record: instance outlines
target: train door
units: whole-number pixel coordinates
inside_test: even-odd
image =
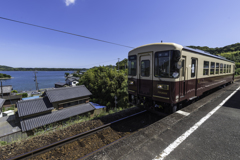
[[[179,88],[180,94],[179,93],[180,97],[180,98],[184,97],[186,93],[186,73],[185,75],[186,69],[186,57],[184,57],[181,59],[182,63],[182,67],[180,71],[180,80],[179,84],[180,90]]]
[[[197,95],[197,76],[198,64],[198,60],[196,58],[192,58],[191,61],[191,79],[188,84],[189,86],[189,91],[190,93],[189,92],[190,99],[194,99]]]
[[[139,71],[139,94],[142,95],[149,97],[152,96],[152,53],[143,53],[145,54],[140,54],[139,61],[139,66],[140,64]]]

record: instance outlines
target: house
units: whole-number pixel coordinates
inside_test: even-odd
[[[95,108],[89,101],[90,96],[92,95],[90,91],[83,85],[80,86],[50,89],[44,91],[43,98],[39,98],[30,100],[20,101],[17,103],[18,113],[22,130],[22,132],[29,131],[47,125],[65,120],[71,117],[90,112],[94,112]]]
[[[1,99],[0,97],[0,119],[2,116],[2,111],[3,105],[5,101],[5,99]]]
[[[76,86],[79,82],[79,77],[75,77],[71,76],[73,77],[67,77],[66,80],[66,84],[70,86]]]
[[[2,91],[0,86],[0,94],[1,94],[0,96],[4,95],[3,96],[2,98],[6,100],[4,104],[5,105],[16,104],[17,101],[21,100],[22,96],[23,95],[12,95],[11,90],[12,92],[13,88],[12,85],[5,85],[7,86],[2,86]]]
[[[12,89],[13,91],[12,85],[8,85],[0,87],[0,92],[2,96],[2,94],[3,92],[3,96],[10,96]],[[2,88],[2,89],[1,90],[1,88]]]

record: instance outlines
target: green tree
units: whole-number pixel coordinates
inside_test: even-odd
[[[23,93],[22,96],[22,98],[24,98],[28,97],[28,94],[27,93]]]
[[[16,90],[12,90],[12,93],[18,93],[18,91]]]
[[[65,78],[66,77],[70,74],[66,72],[65,74]]]
[[[117,96],[117,100],[118,102],[117,106],[122,107],[123,107],[127,106],[128,102],[127,81],[127,70],[122,70],[118,71],[114,69],[107,67],[101,66],[99,67],[95,67],[90,69],[84,74],[82,76],[80,80],[78,85],[85,85],[90,91],[92,94],[91,98],[92,97],[91,101],[98,103],[102,105],[107,105],[108,109],[114,107],[115,105],[114,101],[114,97]]]
[[[121,61],[116,63],[117,70],[118,68],[118,64],[119,66],[120,71],[121,69],[125,69],[126,66],[127,68],[127,63],[128,59],[126,58]]]

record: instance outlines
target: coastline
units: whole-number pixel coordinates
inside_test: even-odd
[[[0,80],[13,79],[15,77],[10,77],[12,78],[0,78]]]

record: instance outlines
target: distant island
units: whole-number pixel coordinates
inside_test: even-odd
[[[34,70],[41,71],[75,71],[88,70],[85,68],[22,68],[24,67],[16,68],[10,67],[8,66],[0,65],[0,71],[36,71]]]
[[[10,79],[13,78],[9,75],[0,73],[0,79]]]

